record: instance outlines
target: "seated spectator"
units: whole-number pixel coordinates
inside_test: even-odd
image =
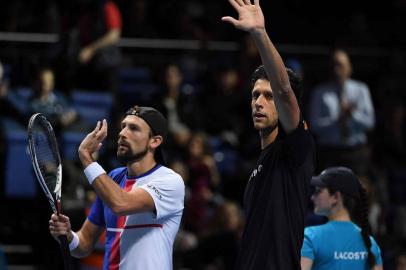
[[[3,117],[8,117],[19,122],[22,126],[26,126],[28,122],[26,121],[28,120],[26,115],[16,107],[7,99],[8,91],[8,83],[6,79],[4,77],[4,69],[2,64],[0,61],[0,115]]]
[[[244,96],[241,90],[240,85],[239,77],[236,69],[229,67],[222,69],[219,74],[219,78],[216,78],[216,83],[208,97],[206,103],[206,109],[207,113],[205,127],[210,134],[214,136],[220,136],[224,140],[235,146],[239,146],[239,139],[242,134],[247,128],[247,124],[249,121],[244,117],[249,115],[249,111],[245,110],[246,106],[245,105]]]
[[[163,92],[165,93],[162,99],[163,110],[166,114],[168,121],[168,130],[174,138],[177,143],[183,144],[187,142],[190,138],[191,134],[188,126],[183,118],[191,115],[184,111],[189,109],[185,108],[189,105],[185,101],[186,97],[182,90],[183,77],[179,68],[177,65],[172,64],[167,66],[165,70],[163,86]]]
[[[74,109],[70,106],[65,97],[61,94],[56,92],[54,88],[54,74],[52,70],[47,68],[39,70],[38,76],[35,83],[34,90],[34,95],[30,103],[30,111],[33,113],[40,112],[44,114],[49,120],[55,129],[65,129],[72,128],[76,124],[79,119],[78,115]]]
[[[185,224],[185,229],[189,230],[199,235],[207,225],[210,218],[212,207],[216,202],[217,197],[215,192],[220,182],[220,177],[215,162],[208,149],[208,145],[206,135],[202,133],[195,133],[192,137],[189,143],[188,152],[188,158],[186,163],[189,169],[189,181],[187,184],[190,189],[190,199],[185,208],[184,220]]]
[[[192,135],[192,130],[200,128],[203,117],[198,116],[200,115],[195,90],[193,86],[184,82],[183,75],[178,65],[174,64],[169,64],[165,69],[162,80],[162,95],[160,103],[158,106],[168,120],[169,142],[166,146],[168,153],[171,153],[172,157],[181,158],[185,158],[188,144]]]
[[[212,219],[204,235],[200,238],[198,247],[196,249],[200,263],[204,266],[202,269],[233,269],[238,253],[238,245],[241,237],[244,224],[244,221],[241,208],[234,202],[230,201],[226,201],[216,208],[216,209]]]

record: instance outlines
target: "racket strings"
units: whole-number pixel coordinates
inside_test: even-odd
[[[50,191],[53,192],[57,184],[58,178],[58,167],[59,163],[58,159],[55,155],[53,148],[52,142],[48,135],[46,131],[47,131],[46,127],[41,126],[34,129],[33,136],[35,148],[36,155],[39,168],[44,179],[45,183]]]

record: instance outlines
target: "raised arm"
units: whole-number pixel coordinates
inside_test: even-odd
[[[93,181],[92,186],[101,199],[107,204],[116,215],[126,215],[140,212],[155,211],[155,205],[153,199],[149,193],[140,188],[136,188],[128,192],[124,191],[119,185],[115,183],[113,179],[109,177],[106,173],[102,173]],[[101,121],[98,122],[95,129],[92,132],[88,134],[79,147],[79,157],[84,168],[87,168],[93,161],[92,154],[100,149],[102,142],[107,137],[107,124],[106,120]]]
[[[121,29],[111,29],[105,34],[101,37],[88,45],[86,47],[82,48],[79,54],[79,61],[83,63],[88,63],[99,50],[109,46],[112,45],[116,44],[119,40],[121,35]]]
[[[118,8],[114,2],[109,1],[105,4],[103,9],[105,18],[105,22],[107,30],[105,34],[96,40],[86,46],[86,47],[82,48],[79,54],[79,61],[83,63],[88,63],[98,51],[104,48],[112,45],[117,44],[121,36],[122,22],[121,14]]]
[[[289,77],[282,59],[265,30],[265,22],[262,10],[259,4],[259,0],[254,0],[254,4],[251,4],[251,0],[228,0],[237,12],[239,16],[238,20],[228,16],[222,18],[223,21],[231,23],[237,28],[250,33],[255,42],[260,54],[261,58],[269,79],[275,100],[275,104],[278,114],[279,120],[286,133],[293,131],[298,125],[300,118],[300,111],[297,100],[289,82]]]

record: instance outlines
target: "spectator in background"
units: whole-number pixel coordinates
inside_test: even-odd
[[[11,102],[7,99],[9,88],[8,81],[5,77],[5,73],[4,68],[1,62],[0,63],[0,114],[2,117],[6,116],[20,123],[21,125],[26,126],[28,121],[27,117],[23,111],[22,111],[18,108]]]
[[[238,253],[238,248],[244,224],[243,214],[241,208],[234,201],[225,201],[216,208],[208,226],[205,230],[204,234],[200,237],[198,246],[195,251],[194,259],[190,267],[199,265],[198,269],[209,269],[226,270],[233,269]]]
[[[22,112],[8,100],[7,96],[8,94],[8,82],[4,76],[4,69],[2,64],[0,61],[0,114],[3,118],[5,116],[9,117],[14,120],[18,121],[21,125],[25,126],[27,124],[26,120],[27,121],[26,117],[23,112]]]
[[[74,128],[74,124],[79,124],[79,118],[77,112],[69,104],[65,96],[60,93],[55,92],[54,85],[54,74],[52,70],[48,68],[43,68],[38,73],[38,75],[35,81],[34,90],[34,94],[30,102],[30,112],[33,113],[41,112],[47,117],[55,129],[67,129]]]
[[[249,115],[249,111],[240,109],[245,107],[244,105],[244,97],[241,91],[238,71],[231,67],[226,67],[221,70],[215,84],[213,93],[207,98],[206,108],[207,114],[205,127],[211,135],[218,136],[232,145],[235,146],[239,145],[239,139],[243,132],[248,129],[247,126],[247,117],[243,117]]]
[[[116,77],[117,69],[121,61],[120,52],[117,46],[121,34],[122,22],[121,14],[118,8],[114,2],[110,0],[92,0],[90,5],[87,8],[87,12],[83,13],[79,22],[79,26],[81,46],[79,54],[79,61],[90,73],[91,82],[88,82],[91,89],[94,85],[99,90],[107,89],[108,90],[116,90]],[[88,78],[89,74],[80,73]]]
[[[57,62],[59,69],[58,75],[63,76],[66,72],[68,77],[64,77],[64,84],[70,84],[69,79],[78,82],[73,86],[91,90],[108,90],[114,92],[117,87],[117,70],[121,62],[121,56],[120,51],[117,45],[121,35],[122,23],[122,19],[120,11],[114,2],[110,0],[89,0],[79,4],[76,2],[70,2],[68,10],[64,18],[67,27],[62,34],[60,51],[62,60]],[[73,70],[66,71],[66,66]]]
[[[339,49],[334,51],[331,58],[332,70],[332,76],[331,80],[315,88],[310,101],[310,113],[309,117],[311,128],[316,137],[319,146],[318,157],[320,168],[338,165],[348,166],[358,174],[364,174],[369,163],[369,150],[367,147],[367,132],[373,128],[375,123],[374,109],[368,87],[365,83],[351,79],[352,67],[348,54],[344,51]]]
[[[207,136],[202,133],[195,133],[192,136],[188,146],[188,158],[186,163],[189,169],[189,181],[187,184],[190,189],[190,198],[185,208],[185,228],[199,235],[208,224],[213,204],[216,198],[216,191],[220,183],[220,177],[214,160],[210,153],[208,145]]]
[[[192,117],[193,104],[188,102],[186,95],[183,92],[183,76],[178,66],[174,64],[171,64],[166,67],[164,74],[163,91],[165,93],[162,99],[162,106],[168,120],[168,130],[177,144],[182,145],[186,145],[191,136],[190,129],[182,117]]]

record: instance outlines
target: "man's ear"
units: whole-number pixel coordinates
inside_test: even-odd
[[[162,143],[163,141],[163,137],[159,135],[155,135],[157,136],[154,136],[150,139],[152,140],[150,144],[150,147],[154,149],[158,148]]]
[[[340,191],[336,191],[333,196],[334,198],[335,200],[336,198],[337,203],[339,201],[343,201],[343,199],[342,195]]]

